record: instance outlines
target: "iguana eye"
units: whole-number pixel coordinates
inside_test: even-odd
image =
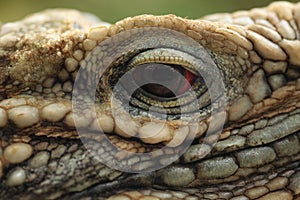
[[[114,77],[119,77],[119,79],[112,79],[109,85],[111,85],[114,92],[114,96],[122,102],[124,102],[123,106],[129,102],[129,106],[127,106],[127,110],[133,114],[142,115],[142,113],[148,113],[149,110],[155,111],[155,113],[164,113],[170,116],[179,116],[185,113],[199,112],[199,106],[204,111],[210,104],[210,97],[207,84],[199,73],[199,59],[183,51],[169,48],[157,48],[138,52],[126,61],[118,62],[123,64],[117,66],[118,70],[111,70],[111,73],[119,73]]]
[[[181,95],[190,89],[195,79],[195,75],[188,70],[178,65],[169,65],[158,63],[148,63],[146,64],[142,64],[136,67],[133,73],[133,77],[138,85],[142,85],[144,81],[149,82],[141,87],[141,91],[146,95],[151,95],[156,96],[162,98],[171,98],[177,95]]]

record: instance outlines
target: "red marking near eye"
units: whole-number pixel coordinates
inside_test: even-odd
[[[181,95],[185,93],[191,86],[195,79],[195,75],[191,72],[189,70],[185,70],[184,72],[184,76],[186,80],[184,84],[180,90],[179,89],[179,94]]]

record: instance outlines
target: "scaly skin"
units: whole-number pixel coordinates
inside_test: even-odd
[[[160,16],[144,15],[125,19],[113,25],[109,25],[75,11],[67,10],[52,10],[42,12],[13,24],[2,24],[0,35],[0,199],[182,199],[300,199],[300,193],[300,77],[300,5],[280,1],[265,8],[226,14],[211,15],[199,20],[189,20],[172,15]],[[86,148],[93,149],[109,160],[114,156],[111,148],[98,142],[103,140],[103,135],[92,134],[88,131],[79,136],[86,142],[84,147],[76,131],[74,123],[75,114],[71,102],[74,81],[80,67],[88,69],[87,57],[101,42],[127,30],[142,28],[137,34],[143,42],[148,38],[159,41],[159,36],[145,37],[145,27],[159,27],[180,32],[197,42],[204,50],[192,52],[190,47],[185,47],[185,41],[167,40],[170,36],[166,33],[161,35],[170,45],[178,43],[177,50],[193,56],[205,56],[201,60],[209,59],[215,63],[221,72],[226,89],[228,103],[225,111],[211,116],[205,110],[196,130],[192,124],[178,125],[180,120],[168,120],[165,127],[159,134],[165,137],[154,136],[148,140],[133,139],[122,130],[126,129],[128,133],[147,134],[147,128],[153,129],[162,121],[149,122],[149,116],[137,113],[130,122],[128,114],[112,115],[112,107],[109,100],[112,91],[104,80],[97,94],[96,107],[98,118],[81,117],[80,126],[94,128],[97,121],[110,140],[121,149],[142,153],[154,151],[175,136],[195,132],[196,136],[192,145],[175,163],[156,171],[136,174],[118,171],[103,164],[92,155]],[[226,117],[225,125],[218,137],[214,134],[204,138],[208,125],[214,133],[221,125],[212,123],[217,116]],[[119,65],[118,61],[104,76],[108,78],[118,78],[114,69]],[[91,62],[103,62],[98,54],[93,54],[90,58]],[[158,157],[160,162],[168,162],[168,153],[167,156]],[[133,44],[129,47],[132,52],[141,47]],[[121,53],[126,58],[133,54],[125,51]],[[147,160],[140,166],[142,170],[147,167]],[[129,44],[135,40],[128,35]],[[117,158],[131,156],[119,154]],[[211,144],[217,139],[216,144],[210,149]],[[199,147],[204,143],[204,151]],[[107,51],[107,56],[114,55]],[[91,84],[86,80],[85,85]],[[204,157],[206,149],[208,154]]]

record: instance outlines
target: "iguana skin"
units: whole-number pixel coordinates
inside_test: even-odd
[[[0,38],[0,199],[152,199],[273,199],[300,199],[300,65],[300,5],[286,2],[275,2],[265,8],[256,8],[249,11],[241,11],[230,14],[217,14],[194,20],[186,19],[173,15],[158,16],[144,15],[124,19],[112,25],[99,21],[90,15],[73,10],[47,10],[28,17],[20,21],[1,25]],[[109,147],[99,145],[104,136],[87,132],[79,136],[74,124],[74,113],[72,103],[73,86],[79,69],[88,66],[86,57],[105,41],[121,33],[139,28],[141,39],[147,41],[144,32],[148,27],[165,29],[182,33],[194,41],[209,54],[208,59],[212,60],[220,69],[227,93],[227,105],[223,115],[226,123],[217,138],[213,133],[207,140],[203,139],[209,125],[216,132],[219,124],[210,125],[215,116],[204,115],[200,122],[193,142],[187,151],[174,163],[161,169],[145,173],[131,173],[118,171],[103,164],[86,149],[95,149],[108,158],[112,156]],[[93,128],[95,121],[100,123],[108,139],[119,148],[132,152],[146,153],[162,147],[168,139],[153,137],[147,140],[134,139],[121,131],[125,124],[130,133],[136,126],[139,134],[148,127],[155,129],[154,124],[161,121],[149,122],[149,117],[137,114],[129,124],[126,117],[118,121],[116,116],[112,115],[112,108],[109,102],[110,87],[104,84],[98,92],[100,100],[96,102],[99,115],[97,119],[83,119],[81,125]],[[183,134],[195,130],[191,124],[179,128],[178,121],[169,119],[166,123],[167,130],[159,133],[170,137],[170,133]],[[114,70],[119,64],[115,64],[104,76],[116,78]],[[205,142],[209,152],[204,158],[199,145]],[[99,54],[93,54],[88,60],[95,63]],[[187,48],[183,45],[176,49],[182,51]],[[190,52],[192,56],[199,56],[199,52]],[[124,57],[128,58],[129,52],[123,52]],[[130,55],[136,50],[133,44]],[[208,142],[218,140],[213,146]],[[163,35],[169,43],[167,35]],[[162,156],[161,161],[167,161]]]

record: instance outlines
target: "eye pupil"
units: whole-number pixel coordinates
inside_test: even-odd
[[[147,84],[141,87],[141,88],[149,93],[153,94],[160,97],[165,97],[169,98],[174,97],[177,95],[175,94],[170,90],[166,87],[162,85],[153,83],[154,84]]]
[[[195,75],[189,71],[178,65],[167,65],[159,63],[149,63],[145,64],[138,65],[133,73],[133,77],[137,84],[141,86],[141,89],[153,95],[160,97],[168,98],[183,94],[190,88],[192,84],[195,79]],[[146,82],[148,84],[142,84]]]

